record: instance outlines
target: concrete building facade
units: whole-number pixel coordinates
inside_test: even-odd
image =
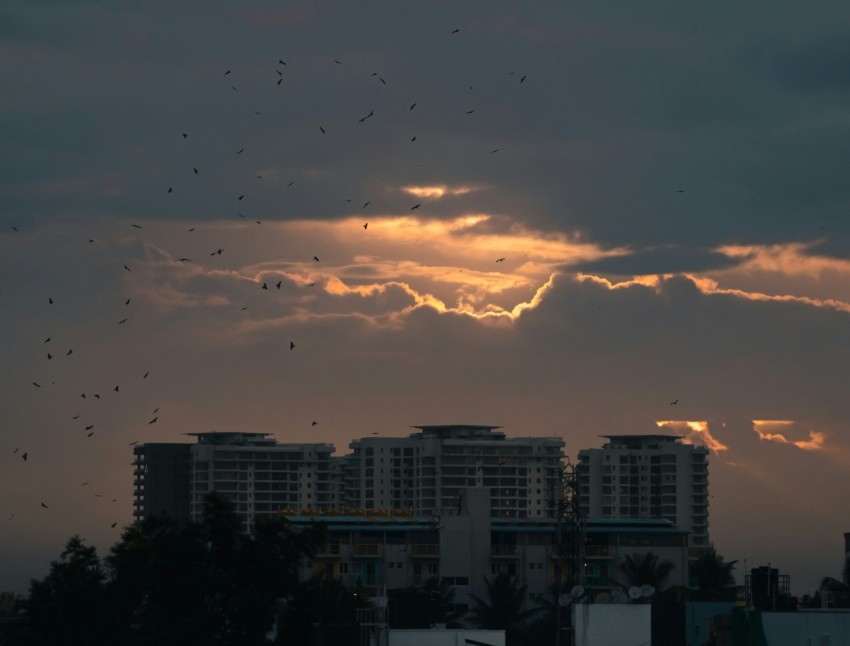
[[[226,495],[233,503],[247,530],[257,517],[273,517],[281,510],[334,509],[340,506],[341,475],[333,458],[334,446],[329,444],[280,444],[264,433],[209,432],[188,434],[197,438],[196,444],[145,444],[134,448],[135,519],[141,520],[153,513],[165,511],[182,520],[200,520],[204,495],[214,490]],[[164,502],[170,495],[176,502],[169,507]]]
[[[402,438],[370,437],[350,442],[351,454],[344,458],[344,493],[346,509],[406,509],[415,514],[442,514],[458,506],[461,489],[471,487],[485,487],[490,491],[491,512],[495,517],[516,518],[535,518],[552,517],[556,508],[555,502],[559,494],[564,442],[560,437],[507,438],[496,426],[470,425],[413,426],[418,432]]]
[[[670,435],[609,435],[604,437],[609,441],[598,449],[579,450],[577,467],[580,509],[585,517],[606,518],[644,518],[665,519],[688,532],[690,536],[690,545],[697,552],[710,546],[708,503],[708,448],[682,443],[682,437]]]

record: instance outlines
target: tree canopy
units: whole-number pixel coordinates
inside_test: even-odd
[[[675,569],[675,565],[667,560],[659,561],[659,556],[650,551],[642,554],[627,554],[619,567],[620,572],[627,586],[640,586],[648,584],[658,590],[662,588],[671,572]]]
[[[259,519],[250,534],[244,533],[230,501],[214,492],[205,498],[203,521],[183,524],[164,516],[154,516],[126,528],[120,540],[103,560],[77,536],[71,538],[58,561],[52,562],[48,576],[42,581],[33,580],[25,606],[27,620],[8,634],[9,644],[48,645],[74,643],[96,646],[110,644],[176,646],[211,644],[248,646],[266,643],[266,635],[275,621],[279,599],[288,596],[296,587],[300,557],[312,554],[313,546],[320,540],[321,526],[297,532],[283,518]]]

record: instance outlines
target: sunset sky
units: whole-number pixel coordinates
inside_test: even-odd
[[[340,454],[363,435],[406,436],[413,424],[499,424],[508,435],[559,435],[569,457],[605,442],[599,435],[670,432],[710,447],[710,533],[719,553],[749,567],[770,563],[790,576],[794,594],[812,592],[822,576],[841,577],[844,531],[850,531],[850,218],[850,109],[847,2],[666,2],[349,1],[144,2],[133,8],[103,1],[9,0],[0,7],[0,363],[0,590],[26,591],[30,577],[40,577],[75,532],[105,553],[132,517],[132,442],[186,441],[185,433],[223,430],[272,433],[280,442],[332,442]]]

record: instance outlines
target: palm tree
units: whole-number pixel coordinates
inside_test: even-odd
[[[821,581],[819,590],[823,591],[826,590],[830,597],[830,606],[835,607],[846,607],[850,606],[850,558],[845,560],[842,575],[842,581],[831,577],[824,577]]]
[[[736,561],[725,562],[722,556],[717,554],[716,550],[712,547],[701,555],[692,568],[692,575],[697,581],[697,589],[691,597],[699,601],[711,601],[734,600],[736,583],[732,571],[735,567]]]
[[[626,555],[623,562],[618,566],[626,586],[636,586],[649,585],[655,588],[660,589],[675,566],[672,562],[665,560],[659,562],[659,557],[651,551],[641,554],[632,554]]]
[[[506,646],[512,646],[520,643],[529,622],[541,611],[539,607],[524,609],[526,586],[517,586],[516,579],[504,574],[500,574],[491,581],[485,578],[489,600],[482,599],[474,595],[470,594],[473,604],[470,620],[476,627],[492,630],[506,630]]]

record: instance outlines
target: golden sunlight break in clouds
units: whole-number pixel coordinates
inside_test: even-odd
[[[810,451],[820,450],[824,448],[825,434],[817,431],[808,431],[809,440],[789,440],[787,436],[787,431],[792,430],[796,423],[791,420],[752,420],[754,432],[758,435],[761,440],[765,440],[783,444],[787,444],[795,446],[800,449]],[[781,430],[785,432],[777,432]]]
[[[431,186],[406,186],[400,189],[411,195],[424,199],[439,199],[447,196],[463,195],[471,192],[476,189],[466,186],[458,186],[452,187],[445,185],[435,185]]]
[[[710,431],[708,421],[668,420],[655,421],[658,427],[667,429],[682,434],[685,439],[692,442],[697,441],[703,444],[709,449],[717,453],[728,450],[728,446],[724,444],[713,436]]]
[[[267,290],[274,284],[274,297],[252,307],[249,316],[256,325],[243,325],[246,330],[295,319],[354,316],[380,326],[402,324],[405,315],[421,307],[487,321],[508,323],[538,306],[552,288],[556,277],[575,264],[628,253],[622,249],[604,249],[577,236],[537,231],[508,219],[477,213],[449,219],[430,219],[416,216],[374,217],[364,226],[361,219],[348,218],[334,221],[304,220],[264,224],[262,228],[228,221],[206,226],[192,238],[196,243],[209,237],[203,246],[215,249],[223,229],[230,240],[225,255],[191,252],[196,261],[190,265],[174,261],[177,253],[150,242],[146,256],[154,276],[140,270],[132,276],[144,276],[159,289],[168,288],[170,304],[208,302],[237,304],[245,300],[246,285]]]

